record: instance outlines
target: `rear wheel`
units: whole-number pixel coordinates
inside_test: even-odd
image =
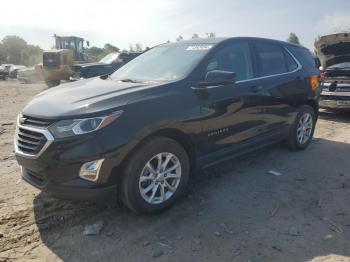
[[[129,159],[124,170],[122,182],[120,187],[121,199],[126,206],[137,213],[154,213],[162,211],[171,206],[176,199],[183,193],[188,181],[189,173],[189,159],[185,150],[174,140],[162,137],[154,137],[141,145],[138,149]]]
[[[312,139],[314,132],[316,121],[315,114],[313,108],[305,104],[300,110],[297,116],[290,132],[288,140],[288,145],[291,149],[296,150],[302,150],[308,147]]]
[[[51,88],[52,87],[58,86],[60,84],[60,80],[45,80],[45,82],[47,86],[47,87]]]

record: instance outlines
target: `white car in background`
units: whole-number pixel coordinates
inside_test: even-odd
[[[17,74],[17,78],[20,82],[27,83],[36,83],[42,81],[41,77],[38,75],[34,68],[35,67],[30,67],[32,68],[29,68],[18,70]]]

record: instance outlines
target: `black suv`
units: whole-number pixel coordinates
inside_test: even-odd
[[[71,81],[74,81],[82,79],[90,78],[98,76],[102,76],[111,74],[123,65],[130,61],[142,53],[140,52],[123,52],[121,53],[111,53],[102,58],[99,62],[91,63],[76,64],[72,66],[73,74],[70,78]]]
[[[318,85],[319,72],[311,53],[303,47],[279,41],[264,39],[239,37],[235,38],[221,38],[199,39],[161,45],[147,51],[119,69],[109,77],[87,79],[59,86],[41,93],[26,105],[19,116],[15,140],[16,158],[21,167],[23,179],[31,184],[60,198],[93,200],[99,200],[118,195],[126,206],[137,212],[148,213],[160,211],[171,205],[184,191],[190,174],[196,170],[273,143],[284,141],[293,149],[300,150],[308,146],[312,138],[318,113],[319,90]]]

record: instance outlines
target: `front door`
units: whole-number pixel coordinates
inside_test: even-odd
[[[261,106],[265,104],[265,94],[259,79],[255,79],[254,66],[250,44],[246,42],[240,42],[227,45],[219,50],[209,59],[204,73],[214,70],[220,70],[234,72],[236,76],[235,84],[212,86],[198,92],[201,98],[201,107],[203,134],[203,138],[200,147],[200,152],[205,158],[210,156],[211,160],[218,160],[237,149],[247,142],[251,142],[253,138],[257,137],[261,132],[264,123],[260,118]]]

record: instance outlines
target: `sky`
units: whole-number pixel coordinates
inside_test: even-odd
[[[48,0],[17,0],[15,6],[13,1],[5,1],[1,3],[2,12],[0,18],[0,39],[7,35],[17,35],[25,39],[28,43],[38,45],[45,49],[51,48],[54,44],[53,34],[62,35],[76,35],[90,41],[90,45],[102,47],[106,43],[110,43],[122,49],[128,49],[130,44],[141,43],[143,47],[156,45],[168,41],[175,41],[180,34],[186,39],[196,33],[203,37],[208,32],[214,32],[218,36],[254,36],[285,40],[291,31],[296,33],[304,46],[313,49],[313,44],[318,35],[330,34],[339,31],[350,31],[350,0],[222,0],[218,1],[202,0],[198,1],[184,0],[101,0],[97,1],[67,0],[54,1]]]

